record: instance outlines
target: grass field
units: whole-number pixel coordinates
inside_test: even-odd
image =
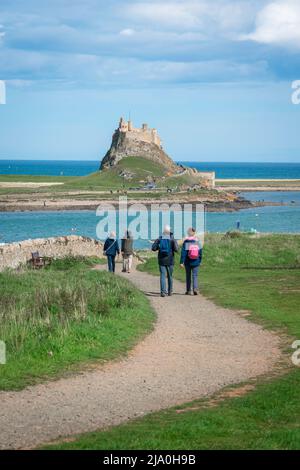
[[[86,176],[75,177],[55,176],[4,175],[0,175],[0,182],[60,182],[64,183],[64,187],[52,187],[51,191],[84,190],[103,190],[118,189],[123,187],[127,188],[136,185],[141,186],[138,181],[145,180],[149,175],[158,176],[163,176],[165,173],[163,166],[142,158],[132,157],[128,157],[120,161],[117,166],[108,170],[93,173]],[[128,180],[119,175],[124,169],[133,174],[132,179]],[[42,188],[43,191],[50,190],[50,188]]]
[[[254,390],[240,397],[237,390],[236,396],[222,400],[217,397],[198,401],[151,415],[111,429],[79,436],[73,441],[51,447],[58,449],[251,449],[300,449],[300,369],[295,367],[290,361],[282,375],[259,380]],[[233,237],[225,237],[221,235],[212,235],[207,238],[204,250],[203,264],[200,273],[200,284],[202,292],[219,304],[231,308],[246,310],[251,313],[250,318],[289,337],[288,344],[300,337],[300,236],[277,235],[254,238],[249,235]],[[157,274],[157,260],[151,257],[147,263],[141,266],[142,270]],[[184,280],[184,273],[177,264],[174,277]],[[292,354],[292,349],[287,350],[288,355]]]
[[[115,277],[108,273],[92,270],[95,260],[71,258],[53,262],[51,266],[42,270],[7,271],[0,273],[0,339],[6,342],[7,354],[7,364],[0,366],[0,390],[20,389],[28,385],[50,378],[55,378],[69,371],[77,370],[81,366],[97,361],[107,361],[124,354],[144,335],[151,330],[154,319],[154,314],[145,296],[123,279]]]
[[[0,182],[13,183],[13,182],[32,183],[43,183],[47,182],[51,183],[58,182],[63,183],[63,185],[38,188],[17,188],[18,194],[27,193],[43,194],[44,193],[58,194],[70,191],[107,191],[120,189],[141,188],[145,185],[149,176],[157,178],[157,186],[165,191],[167,187],[174,188],[183,184],[186,185],[198,182],[190,176],[186,175],[171,177],[166,174],[166,169],[161,165],[141,157],[128,157],[121,160],[116,167],[98,172],[85,176],[76,177],[54,176],[38,176],[16,175],[0,175]],[[12,188],[0,188],[0,194],[11,194],[16,191]],[[131,178],[127,179],[122,176],[123,171],[131,174]]]
[[[56,182],[65,183],[74,179],[74,177],[56,176],[51,176],[45,175],[47,176],[15,175],[0,175],[0,182],[4,182],[9,183],[18,182],[27,183],[25,182],[32,183],[43,183],[47,182],[51,183]]]

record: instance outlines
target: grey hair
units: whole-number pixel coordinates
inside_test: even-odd
[[[193,227],[189,227],[191,228],[188,228],[187,233],[189,236],[192,236],[196,234],[196,232],[194,228]]]

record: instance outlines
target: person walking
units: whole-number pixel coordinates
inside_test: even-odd
[[[155,240],[152,246],[152,251],[158,251],[158,262],[160,273],[160,287],[161,297],[165,297],[166,295],[171,296],[173,292],[173,278],[174,260],[174,256],[175,252],[178,252],[178,245],[171,232],[170,226],[166,225],[163,232],[162,236]],[[166,276],[168,281],[168,286],[166,286]]]
[[[189,228],[187,234],[187,238],[183,242],[181,252],[180,267],[185,268],[186,274],[186,295],[192,295],[193,292],[195,296],[198,295],[198,275],[199,267],[201,263],[202,259],[202,248],[199,240],[196,235],[195,228]]]
[[[108,269],[109,272],[115,272],[115,257],[120,254],[120,251],[118,241],[116,238],[116,233],[112,231],[109,236],[106,240],[105,242],[103,251],[105,256],[107,257]]]
[[[125,233],[124,238],[122,238],[121,243],[121,251],[123,259],[123,268],[122,272],[125,272],[130,273],[132,265],[133,255],[133,238],[130,231],[126,230]]]

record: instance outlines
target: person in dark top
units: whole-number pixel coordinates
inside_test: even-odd
[[[160,273],[160,287],[161,297],[165,297],[167,295],[171,296],[173,289],[173,279],[174,259],[174,255],[178,250],[178,245],[176,241],[171,233],[170,227],[166,225],[163,232],[162,236],[155,240],[152,246],[152,251],[158,251],[158,261]],[[166,275],[168,280],[168,288],[167,290],[166,283]]]
[[[131,234],[130,231],[126,230],[125,233],[124,238],[122,238],[121,243],[121,251],[123,258],[123,270],[121,271],[125,272],[130,273],[131,267],[132,267],[133,253],[133,239]]]
[[[115,272],[115,257],[120,254],[120,251],[118,241],[116,238],[116,236],[115,232],[111,232],[109,236],[106,240],[104,246],[104,253],[107,257],[108,268],[109,272]]]
[[[192,291],[196,295],[198,295],[198,275],[199,267],[201,263],[202,259],[202,248],[199,240],[196,235],[195,228],[189,228],[187,238],[183,242],[181,253],[180,265],[185,268],[186,274],[186,295],[192,295]]]

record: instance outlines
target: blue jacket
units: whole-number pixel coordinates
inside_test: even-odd
[[[196,267],[200,265],[202,260],[202,249],[200,243],[197,239],[186,239],[183,243],[182,247],[181,252],[180,264],[184,264],[185,266]],[[188,255],[189,245],[192,241],[192,243],[197,243],[199,246],[199,257],[196,259],[190,259]]]
[[[174,264],[174,255],[178,250],[178,246],[177,241],[173,238],[172,234],[171,236],[162,236],[160,237],[156,240],[155,241],[152,246],[152,251],[158,251],[158,264],[161,266],[173,266]],[[163,254],[160,250],[160,241],[164,238],[170,240],[170,250],[168,254],[167,255]]]
[[[104,250],[106,256],[115,256],[120,253],[119,244],[118,245],[118,240],[110,238],[107,238],[105,242],[103,250]]]

